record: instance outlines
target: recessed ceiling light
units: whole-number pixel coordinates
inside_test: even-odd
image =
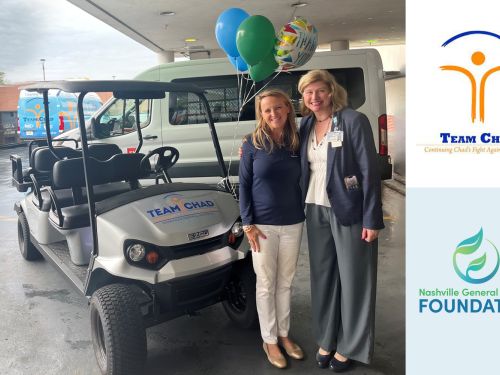
[[[176,13],[173,11],[163,11],[159,13],[161,14],[159,15],[166,16],[174,16]]]
[[[308,3],[302,2],[297,2],[292,4],[291,3],[291,7],[300,8],[300,7],[304,7],[308,5]]]
[[[371,17],[366,18],[369,20],[373,20],[375,18]]]
[[[195,42],[198,40],[195,38],[187,38],[183,41],[188,42]]]

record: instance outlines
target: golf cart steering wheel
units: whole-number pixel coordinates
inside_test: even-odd
[[[157,175],[157,178],[161,177],[166,182],[172,182],[166,171],[173,166],[178,161],[179,157],[179,152],[176,148],[168,146],[163,146],[150,151],[147,155],[145,155],[141,162],[141,165],[144,165],[146,161],[157,155],[158,159],[156,163],[154,171]]]

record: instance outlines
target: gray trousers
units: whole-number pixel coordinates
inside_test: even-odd
[[[306,218],[310,263],[313,332],[319,346],[328,351],[337,352],[351,359],[369,364],[373,355],[378,244],[377,240],[367,243],[361,239],[362,223],[344,227],[338,223],[331,208],[307,203]]]

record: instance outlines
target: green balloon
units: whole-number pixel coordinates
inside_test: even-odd
[[[275,39],[275,32],[274,27],[267,17],[259,15],[247,17],[238,28],[236,36],[236,43],[238,51],[245,62],[249,65],[255,65],[262,60],[273,50]]]
[[[249,71],[250,77],[256,82],[262,81],[271,75],[275,71],[278,66],[278,64],[275,59],[273,51],[268,56],[257,64],[249,67]]]

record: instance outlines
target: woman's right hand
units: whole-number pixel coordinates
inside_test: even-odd
[[[242,143],[239,148],[238,151],[239,158],[241,159],[243,155],[243,143],[247,142],[246,136],[244,139],[243,137]]]
[[[249,242],[251,250],[255,252],[260,252],[259,236],[260,237],[264,239],[266,239],[267,238],[254,224],[251,229],[245,233]]]

